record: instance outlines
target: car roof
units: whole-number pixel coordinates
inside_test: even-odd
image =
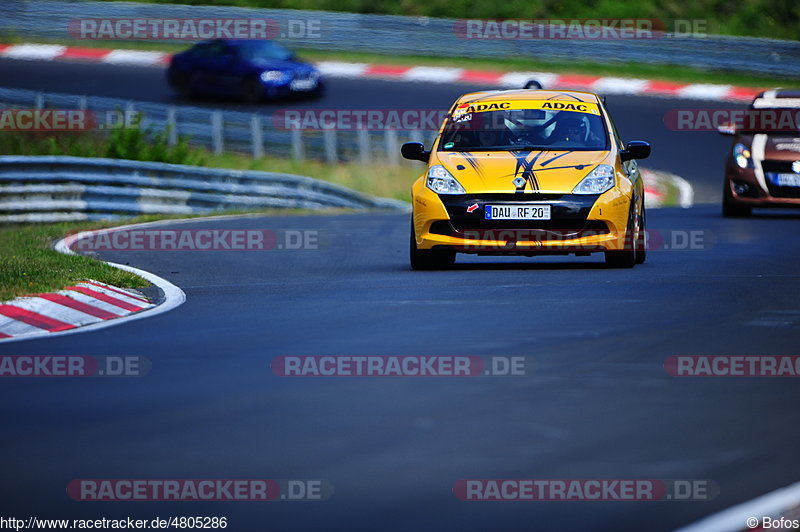
[[[202,41],[197,44],[208,44],[219,43],[234,47],[249,44],[262,43],[266,43],[279,44],[274,41],[263,39],[214,39]]]
[[[800,108],[800,90],[772,89],[759,93],[751,104],[751,107],[756,109],[761,108]]]
[[[475,92],[462,95],[456,103],[473,102],[527,101],[534,100],[548,100],[569,102],[600,103],[600,98],[595,93],[580,91],[548,90],[535,89],[518,89],[514,90],[500,90]]]

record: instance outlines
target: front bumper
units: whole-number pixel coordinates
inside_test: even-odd
[[[781,187],[774,184],[770,175],[774,172],[789,172],[791,162],[787,163],[780,161],[765,161],[755,164],[760,164],[764,179],[765,188],[756,176],[756,170],[752,168],[741,168],[729,158],[726,162],[725,171],[725,182],[726,192],[734,203],[754,207],[800,207],[800,187]],[[781,165],[786,164],[786,169]]]
[[[614,188],[600,195],[548,194],[517,194],[513,193],[439,196],[419,183],[414,186],[413,221],[418,249],[445,247],[464,253],[491,254],[519,254],[584,253],[624,249],[631,198]],[[499,205],[512,203],[546,204],[551,206],[551,220],[486,220],[484,207],[488,204]]]
[[[304,78],[298,79],[294,77],[275,81],[268,81],[260,80],[264,95],[271,98],[293,95],[314,94],[319,93],[324,90],[324,83],[321,77],[311,78]],[[297,82],[305,83],[301,87]]]

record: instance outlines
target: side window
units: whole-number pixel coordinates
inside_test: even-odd
[[[209,56],[215,58],[219,58],[227,54],[230,54],[230,51],[226,45],[222,43],[216,42],[209,45]]]
[[[196,45],[193,49],[193,56],[204,59],[219,58],[232,52],[227,45],[221,42],[212,42],[208,43],[203,43]]]
[[[209,52],[208,49],[210,45],[209,43],[201,43],[193,47],[191,52],[194,57],[207,57]]]

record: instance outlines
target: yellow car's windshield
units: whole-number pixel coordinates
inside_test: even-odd
[[[507,109],[478,112],[471,112],[468,107],[465,112],[457,112],[450,116],[443,133],[440,151],[486,151],[528,149],[555,150],[608,150],[608,137],[603,120],[599,114],[567,110],[523,109]]]

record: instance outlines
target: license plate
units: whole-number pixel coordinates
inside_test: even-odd
[[[800,174],[793,174],[781,173],[779,174],[772,174],[772,180],[775,185],[779,186],[796,187],[800,187]]]
[[[306,80],[293,80],[290,84],[290,88],[293,90],[309,90],[313,89],[316,85],[316,81],[311,79]]]
[[[507,205],[485,205],[485,219],[490,220],[551,220],[551,205],[512,204]]]

